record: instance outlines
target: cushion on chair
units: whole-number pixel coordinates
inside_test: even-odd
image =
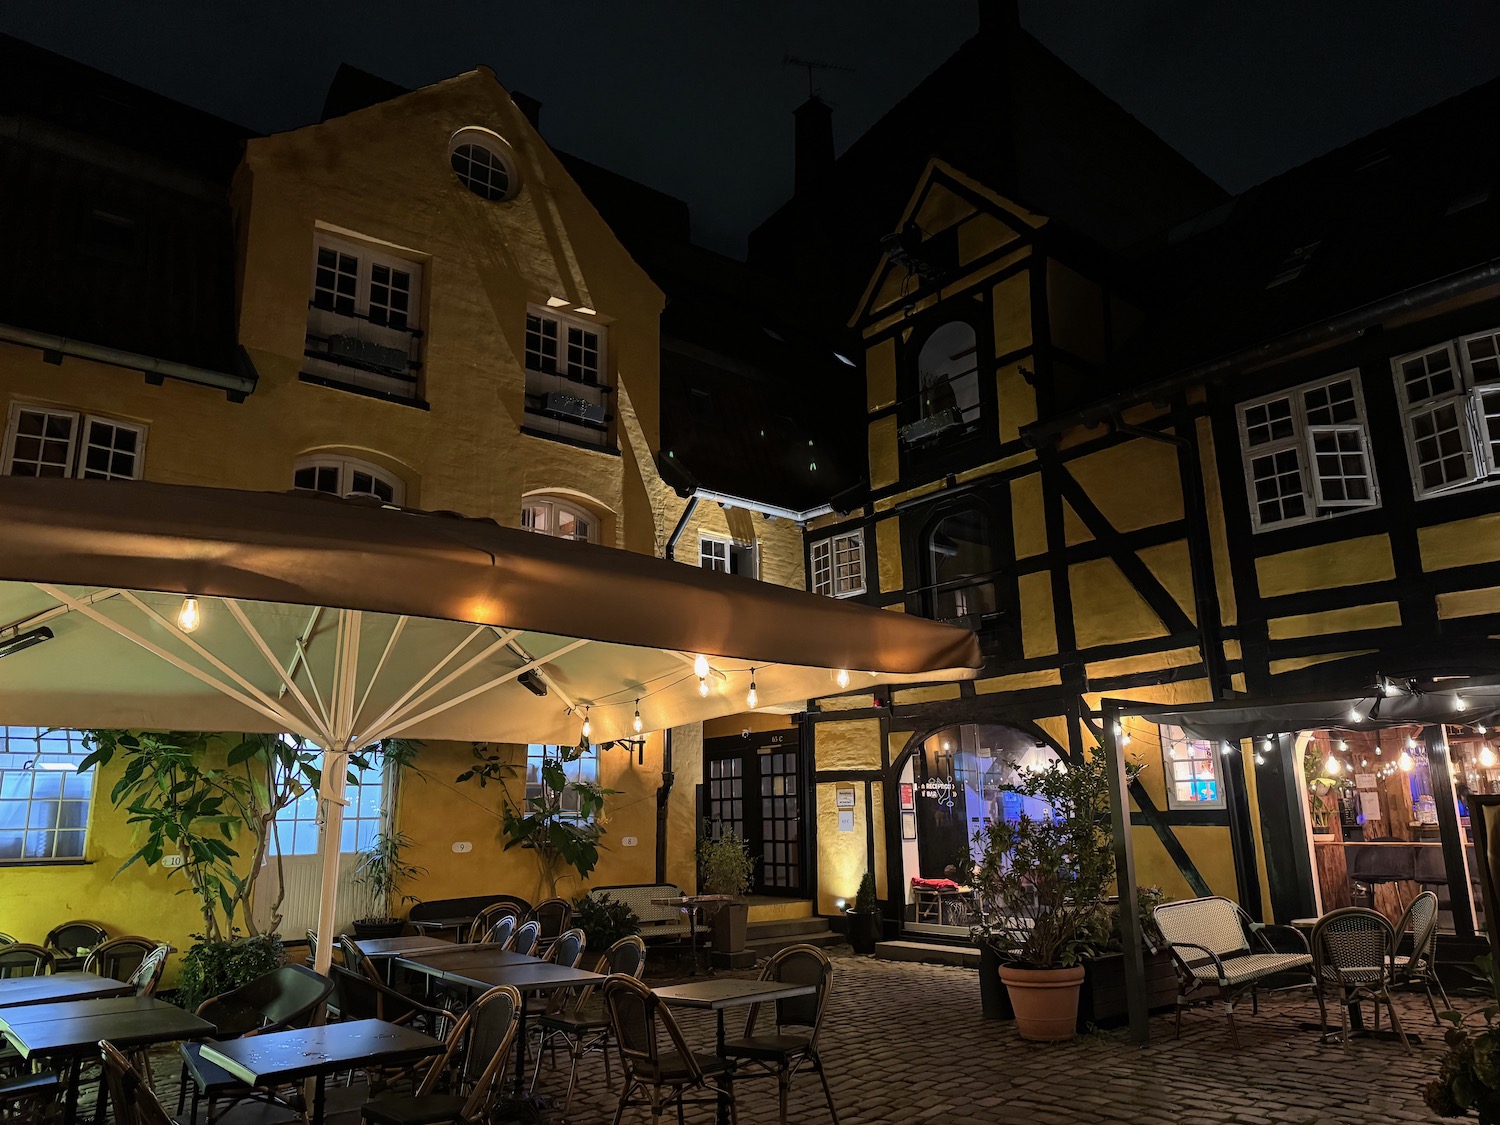
[[[1196,964],[1192,968],[1193,974],[1199,980],[1211,983],[1220,983],[1231,986],[1249,983],[1277,973],[1301,970],[1311,968],[1312,956],[1305,954],[1249,954],[1224,961],[1222,979],[1217,968],[1212,962]]]
[[[810,1045],[810,1037],[803,1035],[766,1034],[725,1041],[724,1052],[726,1056],[759,1059],[779,1058],[805,1050]]]
[[[362,1118],[385,1125],[431,1125],[438,1122],[458,1121],[467,1100],[466,1096],[454,1094],[435,1094],[424,1096],[408,1095],[379,1097],[366,1102],[362,1109]]]

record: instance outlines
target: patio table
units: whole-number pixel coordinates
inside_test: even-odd
[[[653,993],[666,1005],[712,1011],[716,1013],[716,1055],[724,1058],[725,1034],[725,1010],[732,1008],[810,995],[817,991],[817,985],[787,983],[771,980],[756,980],[720,978],[655,988]],[[721,1125],[727,1125],[729,1114],[729,1100],[721,1094],[718,1100],[718,1120]]]
[[[214,1025],[172,1005],[151,998],[131,996],[67,1002],[67,1012],[50,1013],[45,1010],[52,1005],[28,1005],[0,1011],[0,1034],[27,1059],[37,1056],[60,1056],[67,1060],[63,1125],[76,1123],[79,1079],[83,1059],[97,1053],[99,1040],[108,1040],[123,1049],[214,1034]],[[120,999],[131,1001],[122,1007]]]
[[[480,946],[449,953],[398,958],[400,964],[433,977],[474,989],[485,990],[502,985],[511,985],[519,990],[522,1000],[517,1039],[523,1045],[526,1041],[530,994],[602,982],[606,978],[600,974],[564,966],[514,952]],[[524,1048],[518,1048],[515,1053],[513,1092],[516,1097],[523,1096]]]
[[[698,951],[697,938],[698,928],[696,920],[698,911],[708,906],[719,907],[726,903],[737,901],[735,896],[715,894],[698,895],[650,899],[652,905],[680,907],[687,916],[689,927],[691,956],[690,975],[697,975],[698,967]],[[705,966],[708,973],[714,975],[711,960]]]
[[[429,935],[404,935],[395,937],[359,940],[358,945],[361,952],[372,960],[386,959],[408,954],[431,952],[438,952],[455,948],[454,943],[440,937]]]
[[[462,941],[462,934],[468,930],[472,923],[474,916],[452,916],[450,917],[414,920],[408,920],[408,924],[426,932],[430,931],[439,934],[446,930],[454,930],[454,941]]]
[[[43,976],[13,978],[0,981],[0,1009],[23,1005],[44,1004],[58,1001],[122,995],[133,992],[132,986],[114,979],[86,972],[66,972]]]
[[[202,1049],[202,1056],[252,1086],[274,1085],[311,1077],[316,1079],[310,1125],[322,1125],[325,1112],[325,1083],[329,1073],[366,1064],[396,1064],[412,1062],[440,1053],[444,1046],[442,1041],[412,1029],[372,1018],[303,1029],[269,1032],[225,1042],[211,1042]]]

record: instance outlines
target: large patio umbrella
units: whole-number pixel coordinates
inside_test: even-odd
[[[909,682],[973,677],[981,662],[977,640],[966,630],[605,547],[564,541],[449,514],[410,511],[304,493],[261,493],[143,483],[0,478],[0,713],[11,724],[287,732],[310,738],[332,756],[323,772],[324,840],[340,839],[345,755],[386,737],[573,744],[587,727],[595,742],[633,736],[636,713],[649,731],[733,713],[751,706],[784,703],[885,681]],[[325,846],[320,930],[332,927],[338,854]],[[332,943],[321,942],[318,960],[326,963]]]

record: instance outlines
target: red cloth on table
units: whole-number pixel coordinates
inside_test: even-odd
[[[959,889],[959,884],[952,880],[944,878],[938,879],[926,879],[918,877],[912,877],[911,884],[914,888],[945,891],[955,891]]]

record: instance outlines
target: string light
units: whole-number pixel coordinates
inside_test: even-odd
[[[585,706],[585,715],[582,726],[582,734],[584,738],[590,738],[592,729],[589,714],[589,709]]]
[[[1407,749],[1413,749],[1417,748],[1417,743],[1414,737],[1409,735],[1407,739]]]
[[[1456,694],[1454,705],[1457,711],[1462,712],[1467,709],[1467,702],[1461,694]]]
[[[1362,717],[1356,707],[1351,707],[1348,716],[1349,720],[1356,723],[1361,721]]]
[[[1342,763],[1331,753],[1325,763],[1325,770],[1331,776],[1337,776],[1342,768]]]
[[[758,695],[755,678],[755,670],[752,666],[751,671],[751,680],[749,689],[747,695],[747,706],[753,710],[758,705]]]
[[[710,669],[707,659],[704,655],[700,654],[694,658],[693,669],[699,680],[698,690],[700,696],[706,698],[709,694],[709,685],[707,679]]]
[[[177,625],[184,633],[192,633],[198,628],[201,622],[201,618],[196,597],[189,594],[185,599],[177,617]]]
[[[1403,772],[1410,772],[1414,766],[1414,761],[1409,752],[1403,750],[1398,760],[1398,765]]]
[[[1360,763],[1361,767],[1367,767],[1369,763],[1368,758],[1361,758]]]
[[[1487,734],[1487,727],[1483,724],[1478,724],[1476,728],[1478,733],[1482,735]]]
[[[1486,744],[1480,750],[1478,756],[1478,761],[1481,767],[1488,769],[1495,767],[1497,760],[1497,756],[1491,747]]]
[[[643,728],[643,723],[639,708],[639,699],[637,699],[633,721],[632,725],[634,732],[638,734],[642,732]]]
[[[1255,753],[1254,760],[1257,765],[1264,765],[1266,761],[1265,757],[1259,753]]]
[[[1340,739],[1338,743],[1338,747],[1341,752],[1348,752],[1348,745],[1346,740]]]
[[[1267,735],[1265,741],[1265,749],[1272,752],[1275,748],[1275,740],[1273,736]]]
[[[840,668],[837,672],[835,679],[840,688],[847,688],[850,681],[849,673],[847,669]]]

